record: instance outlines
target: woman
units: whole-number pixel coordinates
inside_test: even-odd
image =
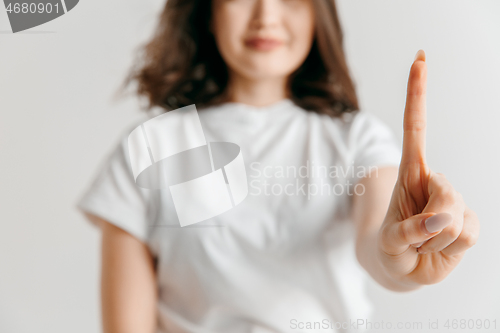
[[[425,103],[426,67],[424,51],[419,51],[411,68],[404,119],[404,136],[402,154],[389,128],[373,116],[359,110],[354,87],[347,68],[342,47],[342,34],[333,0],[168,0],[162,13],[155,35],[144,49],[144,58],[131,73],[128,82],[137,81],[139,95],[146,97],[150,108],[162,112],[196,103],[207,142],[224,141],[239,144],[244,159],[249,185],[249,193],[245,200],[229,211],[190,227],[181,228],[169,190],[147,190],[137,186],[131,171],[127,145],[127,132],[77,206],[102,228],[102,308],[104,332],[233,332],[346,331],[366,328],[357,320],[369,317],[371,308],[362,289],[366,272],[388,290],[408,291],[441,281],[457,266],[467,249],[475,244],[479,230],[478,219],[443,175],[432,172],[425,162]],[[308,174],[312,165],[329,172],[320,176]]]

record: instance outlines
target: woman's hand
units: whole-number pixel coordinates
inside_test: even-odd
[[[388,211],[378,234],[377,243],[378,254],[383,268],[394,281],[403,285],[420,285],[433,284],[441,281],[456,267],[467,250],[477,242],[480,227],[476,214],[466,206],[462,197],[453,187],[443,174],[432,172],[426,163],[425,156],[426,100],[426,82],[427,70],[424,51],[420,50],[417,55],[410,71],[407,92],[407,98],[404,116],[404,133],[402,158],[396,184],[393,191]]]

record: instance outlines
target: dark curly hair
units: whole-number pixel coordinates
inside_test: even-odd
[[[228,70],[217,48],[214,37],[209,28],[211,13],[211,0],[168,0],[160,16],[154,35],[150,41],[140,47],[137,58],[123,84],[123,88],[136,81],[136,94],[147,98],[147,110],[159,105],[167,111],[194,104],[202,108],[222,103],[227,100]],[[355,88],[346,63],[343,47],[343,35],[337,13],[335,0],[310,0],[314,2],[315,18],[315,35],[310,52],[302,65],[290,75],[287,83],[291,98],[295,104],[309,111],[337,116],[343,113],[358,110],[358,102]]]

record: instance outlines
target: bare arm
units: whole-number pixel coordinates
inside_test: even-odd
[[[412,65],[408,81],[406,106],[404,110],[402,155],[399,168],[385,168],[379,171],[379,178],[370,177],[360,181],[366,186],[366,194],[354,198],[354,218],[357,230],[356,251],[358,260],[374,279],[387,288],[396,291],[407,291],[417,289],[422,286],[438,283],[448,276],[458,265],[466,253],[478,240],[480,229],[479,217],[465,204],[462,194],[458,193],[444,175],[431,170],[426,161],[426,101],[427,69],[424,50],[419,50]],[[392,194],[390,188],[395,185]]]
[[[371,276],[375,280],[381,285],[386,288],[393,291],[409,291],[415,289],[415,286],[410,287],[404,286],[390,278],[385,272],[377,255],[377,235],[387,213],[393,189],[397,179],[398,173],[398,167],[384,167],[372,172],[369,176],[365,177],[358,182],[365,187],[365,192],[361,195],[355,195],[353,203],[353,219],[356,229],[356,255],[358,260],[361,265]]]
[[[156,315],[157,287],[154,260],[146,245],[125,231],[104,220],[92,215],[86,215],[91,219],[98,223],[102,230],[101,304],[102,308],[103,333],[153,333],[156,329]]]

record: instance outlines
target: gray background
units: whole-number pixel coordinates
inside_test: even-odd
[[[152,29],[155,16],[162,5],[160,0],[112,1],[85,0],[69,13],[44,25],[16,34],[11,34],[5,10],[0,9],[0,226],[0,332],[99,332],[99,234],[74,208],[75,201],[123,130],[139,117],[139,102],[131,97],[115,103],[112,96],[132,61],[134,48],[148,36]],[[496,1],[421,0],[417,1],[363,1],[341,0],[338,4],[345,31],[347,56],[357,84],[362,107],[382,118],[401,138],[407,76],[415,53],[420,47],[426,51],[428,60],[428,162],[435,171],[444,173],[478,215],[482,223],[480,240],[451,275],[443,282],[412,293],[395,294],[370,282],[369,293],[376,307],[376,321],[409,322],[435,320],[480,318],[500,321],[500,253],[496,236],[500,233],[497,209],[500,199],[499,192],[498,152],[500,111],[500,3]]]

